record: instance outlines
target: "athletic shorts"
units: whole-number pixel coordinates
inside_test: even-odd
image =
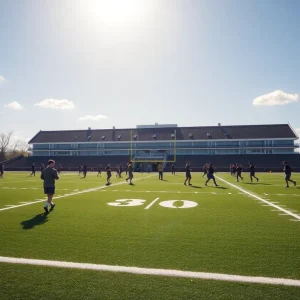
[[[285,180],[289,180],[291,176],[291,174],[285,174]]]
[[[213,174],[209,174],[208,172],[207,177],[209,179],[215,179]]]
[[[186,177],[187,179],[191,179],[192,177],[190,172],[186,172]]]
[[[44,187],[44,193],[47,194],[54,195],[55,193],[55,187]]]
[[[250,172],[250,176],[255,176],[255,172]]]
[[[129,177],[132,178],[133,178],[133,172],[131,171],[129,171]]]

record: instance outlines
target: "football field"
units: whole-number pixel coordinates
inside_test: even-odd
[[[39,172],[33,178],[22,172],[6,172],[0,182],[0,299],[196,299],[300,299],[300,175],[293,174],[293,178],[299,182],[299,187],[291,185],[289,189],[285,188],[284,175],[275,173],[258,173],[259,182],[250,184],[249,174],[244,173],[244,181],[237,183],[235,178],[226,173],[216,173],[216,179],[220,187],[214,187],[212,181],[206,187],[201,173],[193,173],[192,186],[183,185],[185,174],[179,173],[173,176],[169,173],[164,173],[164,181],[159,181],[157,173],[134,173],[134,185],[130,186],[124,178],[116,178],[114,172],[111,186],[106,186],[105,173],[99,178],[91,171],[84,180],[76,173],[62,173],[56,185],[55,209],[47,215],[42,212],[45,200]]]

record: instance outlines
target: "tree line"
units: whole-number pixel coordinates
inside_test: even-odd
[[[12,131],[8,133],[0,133],[0,162],[7,160],[22,154],[22,155],[27,156],[28,156],[28,145],[26,142],[19,140],[14,140],[13,137],[14,132]]]

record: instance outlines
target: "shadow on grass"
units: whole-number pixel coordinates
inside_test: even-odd
[[[48,217],[47,214],[43,213],[41,214],[39,214],[28,220],[23,221],[19,224],[23,227],[24,230],[31,229],[38,225],[42,225],[46,223],[48,221]]]
[[[228,189],[228,188],[220,186],[214,186],[214,188],[221,189]]]
[[[202,187],[198,186],[193,185],[189,186],[192,188],[196,188],[200,189]]]
[[[254,183],[248,182],[243,182],[244,184],[255,185],[264,185],[268,186],[273,185],[268,183],[253,182]]]

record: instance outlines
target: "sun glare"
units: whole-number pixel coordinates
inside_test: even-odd
[[[142,17],[145,12],[144,1],[140,0],[89,0],[84,2],[84,9],[88,15],[88,17],[93,19],[94,23],[115,24],[122,24],[136,22]]]

